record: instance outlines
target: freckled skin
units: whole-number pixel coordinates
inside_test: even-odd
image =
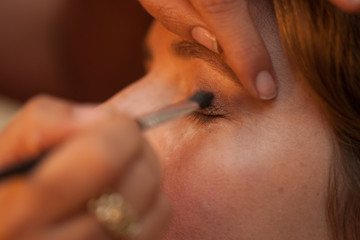
[[[225,101],[224,107],[230,112],[227,119],[218,119],[212,123],[200,124],[189,118],[180,119],[149,131],[146,134],[160,158],[164,173],[164,189],[171,201],[174,208],[174,218],[164,238],[168,240],[206,240],[210,239],[243,240],[305,240],[316,240],[329,239],[326,223],[326,194],[329,164],[333,154],[329,130],[322,116],[314,96],[295,70],[291,70],[283,53],[276,28],[276,23],[271,9],[264,7],[254,17],[261,23],[263,15],[267,17],[267,24],[258,25],[273,60],[281,91],[276,101],[266,103],[252,98],[241,89],[199,60],[184,60],[172,55],[170,49],[171,41],[179,38],[157,23],[153,25],[148,38],[154,57],[149,73],[136,83],[106,103],[135,116],[186,97],[195,90],[204,88],[214,91],[218,98]]]

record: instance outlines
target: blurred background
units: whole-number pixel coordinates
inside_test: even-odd
[[[13,112],[25,101],[35,95],[44,93],[81,102],[102,102],[129,84],[143,75],[143,42],[148,28],[152,21],[150,17],[136,0],[1,0],[0,6],[0,127]]]

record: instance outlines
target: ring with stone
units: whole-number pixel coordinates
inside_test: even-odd
[[[133,238],[137,236],[140,230],[139,226],[136,222],[136,217],[135,213],[131,207],[125,202],[123,198],[120,194],[115,192],[115,193],[101,195],[99,198],[93,199],[88,202],[88,208],[90,212],[94,215],[102,226],[106,229],[113,235],[117,237]]]

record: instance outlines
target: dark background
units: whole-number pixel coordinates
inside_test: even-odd
[[[0,94],[17,100],[24,101],[37,94],[45,93],[78,101],[95,102],[104,101],[122,88],[143,75],[143,51],[142,47],[145,35],[152,20],[136,0],[70,0],[66,2],[66,7],[62,6],[56,19],[56,27],[51,26],[53,32],[49,41],[51,46],[47,51],[40,49],[48,44],[38,40],[31,42],[27,34],[36,34],[34,29],[23,35],[8,34],[10,28],[16,29],[16,24],[12,27],[3,23],[0,27],[0,33],[3,37],[0,48]],[[39,50],[34,45],[39,45]],[[41,54],[42,50],[46,54]]]

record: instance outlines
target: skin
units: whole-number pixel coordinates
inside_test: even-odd
[[[207,123],[189,118],[181,119],[149,131],[147,135],[159,157],[164,174],[164,188],[172,203],[175,214],[164,239],[330,239],[327,234],[325,205],[329,163],[333,155],[330,133],[314,95],[296,72],[296,68],[288,63],[281,49],[273,13],[265,1],[252,1],[248,11],[254,23],[242,22],[244,29],[255,26],[264,43],[277,77],[280,92],[276,101],[264,102],[252,98],[245,89],[230,81],[228,76],[220,73],[200,59],[183,59],[174,55],[170,47],[173,40],[188,39],[180,34],[174,35],[156,22],[147,40],[154,55],[153,61],[147,62],[149,73],[142,79],[109,101],[94,114],[67,102],[50,98],[37,98],[28,104],[0,136],[1,155],[0,166],[6,168],[20,158],[26,158],[50,148],[61,147],[44,161],[43,165],[30,175],[10,179],[0,184],[0,202],[2,217],[0,239],[111,239],[110,235],[99,225],[94,217],[83,211],[88,199],[100,195],[103,189],[118,184],[116,190],[124,196],[141,215],[143,230],[139,239],[157,239],[168,220],[169,208],[158,188],[160,180],[156,157],[132,120],[122,115],[109,114],[109,109],[122,111],[134,116],[185,98],[198,89],[210,90],[216,94],[219,114],[227,116]],[[59,203],[52,189],[57,189],[59,196],[68,196]],[[144,153],[141,159],[128,157],[140,152]],[[76,170],[86,166],[88,170],[80,173]],[[126,162],[132,167],[124,174]],[[170,21],[168,29],[176,29]],[[107,144],[110,140],[119,144]],[[22,199],[28,199],[25,205]],[[185,29],[192,27],[185,24]],[[38,216],[35,222],[33,216]]]
[[[224,51],[229,64],[233,69],[245,88],[253,97],[265,100],[273,99],[276,95],[280,79],[277,78],[271,59],[260,33],[257,29],[254,21],[249,10],[252,4],[258,1],[244,0],[175,0],[171,1],[163,0],[139,0],[144,7],[169,30],[187,39],[194,39],[193,31],[195,27],[200,26],[206,29],[212,36],[216,38]],[[360,12],[360,1],[354,0],[329,0],[334,4],[341,9],[345,11],[356,13]],[[264,70],[272,75],[272,79],[267,78],[266,84],[263,83],[261,87],[257,84],[259,75]],[[248,23],[243,27],[243,22]]]
[[[222,118],[217,118],[210,122],[199,121],[193,117],[177,120],[155,129],[148,131],[147,135],[160,158],[164,174],[164,189],[171,201],[174,211],[174,217],[163,239],[169,240],[202,239],[225,239],[229,240],[266,239],[330,239],[326,223],[326,195],[329,165],[333,155],[331,135],[315,96],[293,66],[286,60],[278,35],[274,13],[267,1],[253,1],[257,4],[250,7],[250,13],[271,57],[279,82],[280,93],[276,101],[266,102],[254,99],[244,89],[201,59],[177,57],[171,47],[174,41],[180,41],[184,39],[170,32],[158,22],[154,24],[148,37],[148,42],[154,58],[147,64],[149,71],[146,76],[105,104],[125,112],[135,117],[149,111],[186,98],[199,89],[213,91],[216,96],[215,104],[219,107],[213,114],[227,115]]]
[[[0,4],[0,30],[1,34],[0,43],[0,77],[2,92],[10,96],[21,99],[26,99],[36,92],[50,92],[63,96],[71,96],[78,99],[79,95],[74,93],[74,86],[70,85],[69,75],[74,69],[68,69],[68,64],[64,64],[63,48],[64,43],[58,39],[59,34],[61,39],[68,38],[68,31],[64,34],[62,27],[68,28],[63,17],[68,15],[68,6],[76,5],[64,0],[2,0]],[[202,26],[215,36],[225,52],[230,64],[248,92],[255,97],[260,97],[255,84],[257,74],[265,70],[273,74],[275,86],[264,89],[271,90],[276,90],[277,79],[274,73],[271,60],[257,29],[251,24],[239,29],[239,23],[252,21],[247,9],[248,0],[162,0],[140,0],[144,7],[172,31],[185,38],[192,39],[192,31],[194,26]],[[75,46],[75,61],[81,62],[79,64],[73,63],[78,71],[76,78],[80,85],[84,83],[91,84],[92,76],[101,74],[97,72],[114,64],[95,62],[99,67],[91,72],[81,66],[92,60],[91,59],[96,52],[90,45],[91,50],[86,50],[87,45],[92,43],[91,38],[84,47]],[[331,0],[337,7],[350,12],[360,12],[360,1],[352,0]],[[75,92],[81,91],[84,98],[95,95],[92,91],[88,93],[83,90],[75,90]],[[70,30],[79,26],[75,19],[71,24]],[[97,11],[101,12],[102,6],[107,6],[107,3],[101,3]],[[17,85],[27,85],[27,89],[18,89]],[[75,37],[80,37],[87,32],[80,31]],[[266,91],[262,94],[273,96],[271,91]],[[103,53],[107,52],[106,48],[100,48]],[[176,14],[176,22],[174,18],[169,13]],[[74,40],[71,34],[70,38],[72,45]],[[115,36],[110,33],[103,36]],[[97,95],[101,96],[101,87]],[[112,73],[107,70],[106,76]],[[79,4],[87,5],[85,1]],[[244,52],[244,45],[248,46]],[[88,81],[81,82],[82,78]],[[96,20],[97,13],[93,16]],[[86,51],[83,56],[81,51]],[[118,14],[123,15],[124,11]]]
[[[103,228],[94,216],[86,208],[88,201],[110,191],[120,193],[126,202],[131,202],[132,209],[137,213],[138,223],[142,230],[135,240],[149,240],[158,238],[170,215],[170,208],[167,200],[160,190],[160,173],[157,159],[149,145],[142,135],[136,123],[131,119],[108,109],[96,110],[92,107],[76,105],[62,100],[42,96],[31,100],[5,129],[0,136],[0,170],[5,169],[14,164],[19,160],[28,159],[41,153],[50,148],[44,160],[32,172],[3,179],[0,184],[0,210],[2,214],[0,234],[0,239],[26,240],[65,239],[89,240],[94,239],[118,239]]]

